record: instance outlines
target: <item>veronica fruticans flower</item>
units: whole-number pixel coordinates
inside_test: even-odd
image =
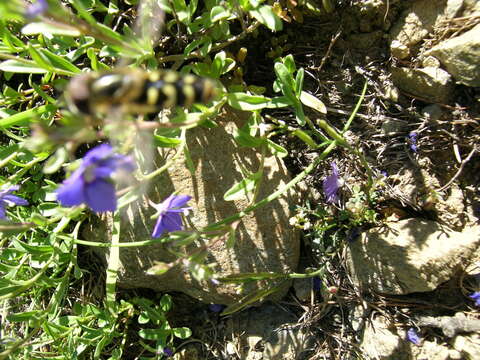
[[[152,238],[159,238],[164,232],[171,232],[183,229],[181,214],[187,214],[191,207],[183,207],[192,197],[185,195],[174,195],[172,194],[160,204],[151,204],[156,208],[158,215],[157,221],[152,234]]]
[[[418,346],[421,344],[421,340],[420,337],[417,332],[414,328],[410,328],[407,332],[407,340]]]
[[[56,192],[57,198],[63,206],[75,206],[85,203],[95,212],[115,211],[117,207],[117,202],[115,194],[115,187],[111,177],[117,170],[132,171],[135,169],[135,165],[131,157],[114,153],[112,147],[107,144],[101,144],[91,150],[85,155],[81,164]]]
[[[332,175],[326,177],[323,181],[323,190],[325,194],[327,203],[336,203],[339,201],[338,190],[342,186],[342,182],[340,178],[338,169],[334,161],[331,163],[332,171]]]
[[[469,294],[469,299],[470,298],[475,301],[475,306],[480,307],[480,290],[479,292],[475,292],[470,295]]]
[[[410,149],[412,152],[417,153],[418,150],[417,143],[418,134],[415,132],[411,132],[408,136],[408,141]]]
[[[19,189],[21,187],[17,186],[13,186],[5,190],[0,190],[0,219],[6,219],[6,206],[18,205],[25,206],[23,205],[28,205],[28,201],[25,200],[20,197],[10,194],[13,192]]]
[[[37,0],[37,1],[33,3],[28,6],[25,12],[25,17],[29,18],[27,19],[32,19],[44,13],[48,10],[48,4],[46,0]]]

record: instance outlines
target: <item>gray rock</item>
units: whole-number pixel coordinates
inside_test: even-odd
[[[470,335],[460,335],[455,338],[453,345],[456,350],[460,352],[464,356],[463,358],[474,360],[475,359],[480,359],[480,335],[478,332]]]
[[[408,123],[404,120],[392,118],[388,118],[383,121],[381,126],[382,132],[384,135],[389,136],[398,135],[396,134],[405,132]]]
[[[454,84],[449,73],[442,69],[433,67],[419,68],[420,69],[401,68],[393,67],[391,70],[392,80],[396,86],[403,91],[420,98],[433,103],[448,103],[452,96],[454,88]]]
[[[391,41],[397,40],[396,46],[399,47],[398,43],[410,48],[417,44],[427,36],[433,29],[437,21],[442,17],[446,4],[446,0],[422,0],[418,1],[414,1],[411,6],[403,12],[399,20],[392,27],[390,34]]]
[[[440,119],[443,113],[443,112],[442,108],[438,105],[437,104],[433,104],[427,106],[422,109],[422,115],[427,119],[430,121],[434,122]]]
[[[245,197],[235,201],[225,201],[222,196],[232,185],[242,179],[242,171],[257,172],[260,160],[259,154],[251,148],[238,148],[232,137],[232,133],[247,121],[250,114],[229,110],[218,120],[220,126],[212,129],[196,128],[187,131],[187,141],[194,172],[190,172],[184,164],[183,156],[152,183],[149,192],[149,199],[158,203],[175,191],[193,196],[189,204],[194,209],[187,220],[189,229],[198,229],[235,214],[248,206],[250,200]],[[219,276],[249,272],[274,272],[287,273],[295,270],[298,263],[299,253],[299,233],[289,225],[289,207],[297,202],[296,192],[289,193],[244,217],[237,228],[234,248],[227,248],[223,238],[207,247],[207,262]],[[194,280],[184,263],[178,264],[162,275],[153,275],[147,271],[158,262],[171,263],[175,258],[164,244],[120,249],[119,286],[126,288],[149,288],[159,291],[181,291],[206,303],[231,304],[246,295],[275,284],[274,282],[252,282],[243,285],[243,292],[239,294],[237,286],[224,284],[216,285],[210,282]],[[122,213],[121,242],[149,240],[155,221],[150,218],[155,210],[143,202],[137,206],[131,206]],[[291,179],[279,157],[268,156],[265,160],[264,176],[261,186],[258,199],[263,199]],[[110,241],[105,219],[91,225],[84,235],[88,239],[106,242]],[[281,290],[273,294],[273,298],[280,298],[287,292],[289,284],[285,282]],[[198,242],[183,250],[189,253],[207,244]],[[171,150],[162,154],[158,166],[163,165]],[[100,256],[108,256],[102,252]]]
[[[409,345],[405,342],[404,337],[402,337],[396,332],[395,328],[388,325],[388,320],[381,316],[379,316],[367,322],[361,341],[360,346],[366,359],[385,360],[408,360],[412,359],[408,350]]]
[[[478,60],[480,57],[480,23],[473,28],[459,36],[443,41],[428,51],[427,55],[432,55],[439,59],[446,69],[455,79],[459,83],[469,86],[475,87],[480,86],[480,64]]]
[[[455,273],[474,260],[480,248],[480,226],[467,228],[461,232],[455,232],[433,221],[412,218],[389,224],[385,227],[372,229],[363,234],[359,240],[350,244],[347,254],[347,265],[350,273],[357,286],[381,293],[400,295],[416,292],[425,292],[434,290],[437,286],[451,278]]]
[[[314,339],[306,329],[301,327],[297,323],[297,318],[293,313],[273,304],[268,303],[256,308],[250,308],[245,311],[235,315],[227,320],[228,338],[232,338],[237,342],[236,348],[240,349],[239,354],[241,359],[251,360],[258,359],[271,360],[298,359],[300,354],[310,349]]]

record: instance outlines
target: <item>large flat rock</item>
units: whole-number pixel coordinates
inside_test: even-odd
[[[480,247],[480,226],[467,227],[461,232],[452,231],[447,227],[436,222],[422,219],[411,218],[388,224],[381,228],[374,228],[364,233],[360,239],[349,245],[347,264],[355,284],[363,289],[387,294],[400,295],[416,292],[425,292],[434,290],[438,285],[449,280],[459,271],[464,270],[465,266],[477,260]]]
[[[196,128],[187,131],[187,143],[194,169],[191,173],[185,165],[185,160],[183,156],[152,183],[148,193],[151,200],[158,203],[175,191],[180,194],[193,196],[189,204],[193,209],[187,220],[187,228],[198,229],[231,216],[246,208],[251,199],[244,198],[234,201],[225,201],[222,196],[235,183],[243,179],[242,173],[258,171],[261,159],[256,149],[239,148],[231,134],[247,121],[249,114],[229,110],[216,120],[221,125],[214,129]],[[296,192],[289,192],[279,199],[275,200],[244,217],[237,228],[236,241],[233,248],[227,248],[224,240],[208,245],[207,263],[212,265],[218,276],[249,272],[274,272],[287,273],[296,269],[299,256],[299,233],[289,225],[289,208],[297,202]],[[196,281],[190,274],[185,263],[180,263],[163,275],[152,275],[146,272],[158,261],[171,262],[176,259],[167,249],[166,245],[158,244],[150,246],[120,249],[121,266],[118,276],[118,285],[127,288],[149,288],[159,291],[180,291],[207,303],[229,304],[248,294],[271,285],[272,282],[252,282],[242,286],[243,291],[239,292],[238,286],[224,284],[216,285],[209,281]],[[142,203],[124,210],[121,231],[121,242],[149,240],[155,221],[150,219],[154,209]],[[265,158],[265,172],[258,198],[259,200],[270,194],[289,181],[290,177],[282,161],[273,155]],[[85,233],[85,237],[106,242],[110,241],[105,221],[98,220]],[[158,161],[160,167],[175,151],[170,149],[162,153]],[[185,249],[185,253],[191,253],[205,244],[199,241]],[[272,296],[279,298],[289,289],[286,285],[282,290]],[[99,250],[102,257],[108,256]]]

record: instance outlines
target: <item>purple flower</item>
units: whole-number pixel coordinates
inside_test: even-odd
[[[136,168],[131,157],[114,153],[112,147],[108,144],[102,144],[87,152],[80,166],[63,184],[56,192],[57,198],[63,206],[71,207],[85,203],[95,212],[115,211],[117,207],[117,202],[115,194],[115,188],[110,176],[118,170],[132,171]]]
[[[410,328],[407,332],[407,340],[418,346],[419,346],[421,342],[420,337],[417,332],[414,328]]]
[[[8,189],[0,191],[0,219],[6,219],[6,206],[18,205],[25,206],[23,205],[28,205],[28,201],[25,200],[15,195],[10,194],[20,188],[19,186],[13,186]]]
[[[167,356],[165,357],[169,357],[173,356],[174,352],[169,348],[165,347],[163,350],[163,355]]]
[[[225,307],[224,305],[218,304],[210,304],[209,306],[209,310],[213,312],[218,313],[222,311]]]
[[[326,196],[326,201],[329,203],[337,203],[339,200],[338,191],[342,183],[340,179],[338,169],[334,161],[331,163],[332,171],[332,175],[326,177],[323,181],[323,190]]]
[[[25,13],[25,17],[28,19],[32,19],[43,14],[44,13],[48,10],[48,4],[46,0],[38,0],[34,3],[30,4],[27,8]]]
[[[480,307],[480,291],[476,291],[478,292],[475,292],[468,296],[471,298],[471,299],[475,301],[475,306]]]
[[[408,140],[409,146],[412,152],[417,153],[418,149],[417,144],[417,140],[418,134],[415,132],[411,132],[408,137]]]
[[[153,205],[156,209],[158,213],[158,218],[152,234],[152,238],[158,238],[165,232],[171,232],[183,229],[182,222],[181,213],[187,214],[189,209],[192,207],[183,207],[192,197],[185,195],[172,195],[167,198],[159,205]]]

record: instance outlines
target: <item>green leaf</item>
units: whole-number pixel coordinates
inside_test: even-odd
[[[75,36],[80,36],[81,32],[78,29],[61,24],[55,24],[55,25],[42,22],[32,22],[23,27],[21,31],[25,35],[34,35],[38,34],[49,35]]]
[[[320,100],[314,96],[304,91],[302,91],[300,95],[300,100],[304,105],[309,107],[323,114],[327,114],[327,109],[324,103]]]
[[[160,301],[160,306],[162,310],[162,311],[167,312],[171,309],[173,302],[172,303],[172,298],[170,295],[166,294],[164,295],[163,295]]]
[[[317,148],[318,146],[314,140],[304,131],[299,129],[297,129],[293,131],[293,135],[297,136],[300,139],[309,146],[313,148]]]
[[[260,146],[265,143],[265,139],[263,138],[256,137],[252,136],[248,130],[244,127],[242,127],[242,128],[236,131],[235,130],[234,137],[235,140],[240,146],[245,147],[256,147]]]
[[[287,66],[279,62],[278,62],[273,66],[279,82],[278,84],[282,92],[292,103],[296,103],[298,101],[295,95],[294,90],[294,84],[293,77],[287,67]]]
[[[304,70],[305,69],[301,68],[297,71],[297,74],[295,80],[295,89],[294,89],[297,96],[299,96],[303,88],[304,74]]]
[[[185,327],[180,327],[178,328],[173,328],[173,332],[174,336],[181,339],[185,339],[189,338],[192,334],[191,330],[189,328]]]
[[[147,340],[164,341],[165,341],[168,336],[172,333],[172,330],[152,329],[141,329],[138,333],[140,337]]]
[[[271,99],[263,96],[255,95],[250,95],[246,93],[238,92],[233,93],[229,93],[227,96],[227,100],[229,105],[236,109],[248,111],[259,110],[267,107],[271,100]]]
[[[0,70],[6,72],[18,73],[37,74],[44,74],[49,71],[44,68],[40,67],[32,61],[24,61],[26,62],[15,60],[6,60],[0,64]]]
[[[269,139],[267,139],[267,144],[269,149],[272,153],[272,154],[281,158],[282,158],[288,155],[288,151],[283,147],[282,146],[277,144]]]
[[[212,23],[220,21],[224,19],[226,19],[230,16],[230,12],[227,10],[222,6],[215,6],[211,9],[210,14],[210,20]]]
[[[161,147],[165,147],[172,148],[176,147],[182,143],[182,140],[177,138],[173,138],[159,135],[154,135],[154,142],[156,146]]]
[[[69,71],[73,73],[80,73],[81,69],[77,67],[70,62],[59,56],[51,52],[46,49],[40,49],[41,54],[49,60],[51,65],[54,67],[54,72],[56,69],[60,69]]]
[[[256,172],[251,174],[247,177],[232,186],[224,195],[224,201],[231,201],[238,200],[243,198],[254,191],[257,184],[262,175],[262,172]]]
[[[274,13],[272,7],[268,5],[264,5],[257,8],[249,11],[249,14],[259,21],[261,23],[273,31],[278,31],[282,30],[282,22],[280,18]]]
[[[296,67],[293,55],[291,54],[289,54],[282,59],[283,64],[285,65],[289,72],[289,73],[293,75],[296,70]]]
[[[50,105],[44,105],[39,107],[21,112],[10,116],[0,120],[0,129],[4,129],[9,128],[13,126],[22,126],[27,125],[33,121],[38,116],[44,113],[51,112],[56,112],[57,107]]]

